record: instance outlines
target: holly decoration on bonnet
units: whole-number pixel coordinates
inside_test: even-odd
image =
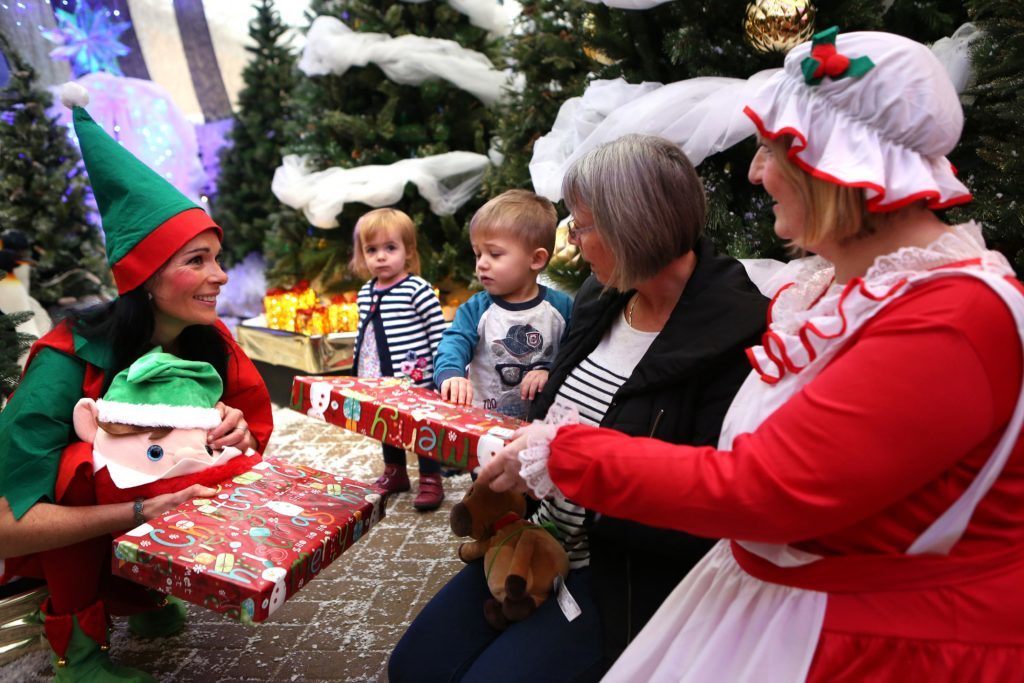
[[[859,78],[876,66],[868,56],[857,56],[852,58],[837,51],[836,44],[836,38],[839,32],[838,27],[834,26],[813,36],[811,56],[804,59],[801,63],[801,67],[806,83],[812,86],[819,85],[826,76],[833,80],[840,80],[844,78]]]
[[[212,487],[252,467],[260,458],[254,451],[244,454],[234,446],[214,451],[207,443],[208,432],[220,423],[221,415],[216,405],[222,394],[223,383],[213,366],[205,362],[184,360],[157,348],[141,357],[129,367],[116,375],[103,398],[96,401],[86,398],[80,400],[74,410],[73,420],[76,432],[82,441],[92,445],[92,464],[98,503],[127,501],[139,496],[147,497],[181,490],[196,482]]]

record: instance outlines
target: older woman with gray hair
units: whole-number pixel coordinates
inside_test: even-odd
[[[612,428],[629,435],[654,437],[674,444],[715,445],[728,406],[750,369],[744,350],[757,342],[765,322],[767,303],[736,260],[718,255],[703,233],[706,209],[702,184],[685,154],[669,141],[651,136],[629,135],[590,151],[567,171],[562,192],[574,218],[569,233],[594,273],[576,296],[571,325],[544,390],[532,406],[531,419],[545,418],[549,410],[577,412],[582,423]],[[565,585],[582,612],[572,620],[552,598],[527,619],[498,632],[484,621],[482,604],[489,595],[481,561],[469,564],[426,605],[397,645],[389,663],[390,681],[509,680],[596,681],[638,632],[674,587],[711,546],[714,541],[593,513],[563,497],[543,502],[533,521],[554,523],[570,556],[571,572]],[[644,506],[643,492],[636,492],[636,506]],[[443,633],[444,647],[436,646]]]

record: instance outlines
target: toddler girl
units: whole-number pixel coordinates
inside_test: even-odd
[[[445,326],[440,303],[430,284],[418,275],[420,263],[416,245],[416,229],[410,217],[402,211],[384,208],[368,212],[359,219],[354,230],[352,268],[359,276],[371,278],[360,290],[357,298],[359,321],[355,351],[357,375],[361,377],[406,376],[417,386],[432,386],[432,361]],[[419,457],[419,492],[414,501],[414,508],[423,511],[439,508],[444,496],[438,461]],[[383,445],[384,472],[376,483],[390,492],[405,492],[410,488],[406,467],[406,453],[402,448]]]

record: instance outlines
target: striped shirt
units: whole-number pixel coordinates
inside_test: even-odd
[[[432,386],[433,358],[446,325],[439,301],[430,284],[420,276],[410,275],[403,280],[385,289],[375,289],[376,279],[372,279],[361,287],[357,297],[359,320],[355,353],[357,364],[365,333],[368,328],[375,332],[382,373],[389,376],[410,377],[417,386]],[[375,324],[367,326],[371,317]]]
[[[571,371],[557,393],[556,403],[575,407],[579,413],[581,424],[600,425],[617,391],[624,384],[657,336],[658,332],[644,332],[635,330],[626,323],[624,317],[619,316],[595,349]],[[567,499],[559,497],[542,501],[532,519],[536,523],[550,522],[557,528],[570,559],[570,568],[575,569],[587,566],[590,558],[589,541],[584,524],[587,510]]]

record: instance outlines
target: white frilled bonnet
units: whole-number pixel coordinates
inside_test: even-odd
[[[892,211],[924,198],[932,210],[971,201],[971,194],[955,175],[955,170],[945,156],[956,146],[963,126],[963,114],[959,99],[944,67],[928,48],[905,37],[881,32],[857,32],[840,35],[834,27],[816,35],[811,42],[801,44],[787,54],[783,70],[771,77],[744,109],[763,137],[773,139],[786,134],[795,137],[788,152],[791,159],[812,176],[841,185],[864,188],[869,211]]]

